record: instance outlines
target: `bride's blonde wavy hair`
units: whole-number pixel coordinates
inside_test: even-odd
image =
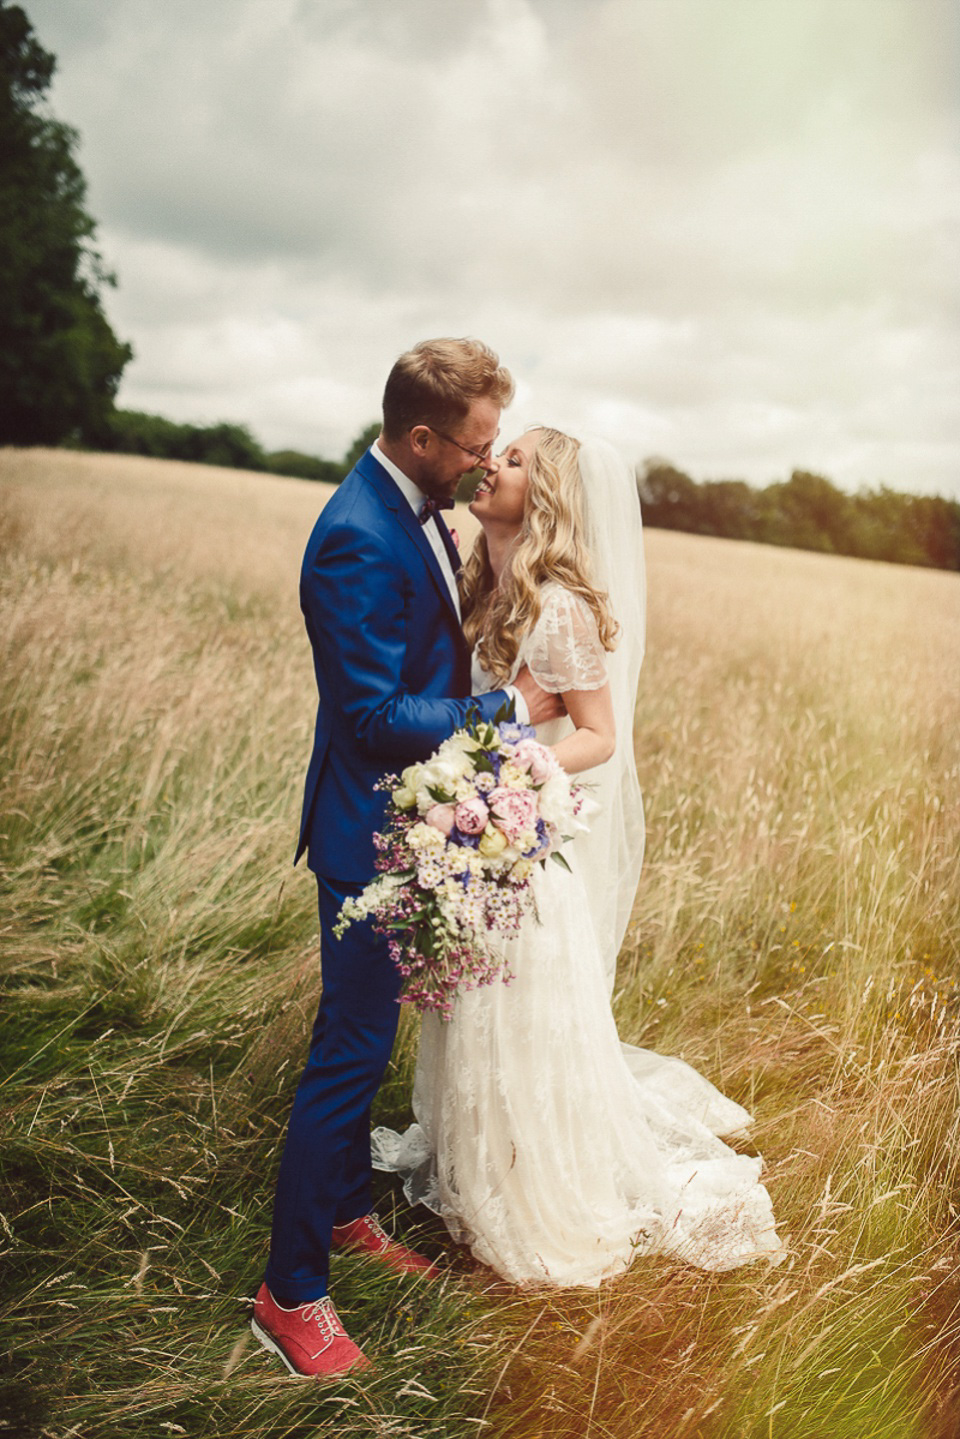
[[[583,598],[593,613],[603,648],[613,650],[619,627],[610,612],[606,595],[591,582],[588,552],[583,541],[584,527],[583,490],[578,457],[579,441],[553,428],[536,427],[538,441],[528,469],[528,486],[521,532],[501,575],[499,585],[495,585],[484,533],[479,535],[460,575],[460,592],[464,634],[471,648],[477,646],[483,667],[499,685],[509,680],[521,639],[534,627],[541,612],[541,587],[551,580]]]

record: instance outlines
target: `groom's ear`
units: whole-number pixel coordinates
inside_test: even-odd
[[[429,446],[431,432],[429,427],[425,425],[414,425],[408,433],[409,444],[414,454],[420,457],[425,455]]]

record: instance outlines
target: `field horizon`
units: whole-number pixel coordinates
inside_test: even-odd
[[[960,579],[953,573],[658,530],[647,530],[648,642],[633,732],[649,832],[643,873],[613,1001],[622,1038],[685,1058],[755,1114],[752,1138],[791,1254],[779,1270],[753,1265],[720,1276],[649,1258],[601,1290],[512,1291],[455,1249],[438,1220],[407,1210],[391,1181],[378,1179],[381,1213],[449,1267],[430,1290],[340,1259],[332,1288],[345,1322],[377,1359],[372,1374],[318,1390],[287,1379],[250,1340],[246,1322],[266,1251],[273,1173],[320,982],[312,879],[290,865],[316,704],[312,668],[296,595],[301,551],[328,487],[309,481],[129,456],[0,449],[0,607],[5,681],[0,713],[0,886],[4,895],[0,1082],[6,1137],[1,1161],[0,1433],[51,1439],[115,1439],[158,1434],[546,1439],[953,1439],[960,1428],[960,1295],[956,1197],[960,1166]],[[407,1123],[417,1026],[406,1016],[374,1122]],[[461,505],[453,520],[467,548],[477,526]]]

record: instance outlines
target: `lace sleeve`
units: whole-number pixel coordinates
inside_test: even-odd
[[[548,692],[587,691],[599,689],[607,682],[605,652],[600,640],[595,619],[588,605],[582,598],[558,586],[551,585],[545,592],[540,616],[523,647],[522,659],[539,685]]]

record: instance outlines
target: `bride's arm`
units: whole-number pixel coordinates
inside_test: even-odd
[[[598,689],[566,691],[562,696],[566,710],[576,727],[575,731],[551,747],[556,758],[568,773],[575,774],[604,763],[613,755],[616,742],[615,725],[609,683]]]

